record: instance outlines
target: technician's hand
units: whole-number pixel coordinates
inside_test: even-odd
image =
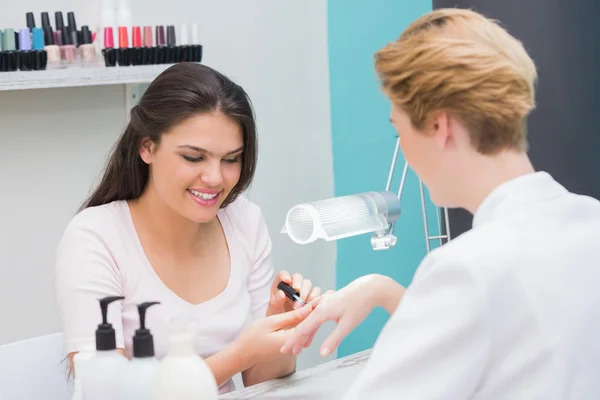
[[[266,359],[278,356],[282,356],[280,350],[286,340],[293,332],[294,327],[303,321],[312,312],[312,306],[309,304],[301,308],[287,312],[267,317],[257,320],[245,329],[236,341],[241,354],[248,358],[249,362],[248,367]]]
[[[320,352],[323,357],[327,356],[338,347],[342,340],[358,325],[362,322],[375,307],[381,305],[391,313],[395,310],[404,292],[404,288],[389,278],[378,275],[369,275],[357,279],[337,292],[329,292],[310,303],[315,307],[311,314],[302,322],[298,325],[282,347],[280,352],[298,354],[305,348],[310,346],[315,335],[321,325],[330,320],[335,321],[337,325],[334,330],[322,344]]]
[[[312,282],[308,279],[304,279],[302,275],[298,273],[291,275],[286,271],[281,271],[276,275],[271,288],[271,293],[269,305],[267,309],[266,316],[269,316],[286,312],[302,307],[301,303],[293,301],[285,296],[283,292],[276,287],[282,281],[293,287],[296,291],[300,293],[299,297],[307,303],[317,298],[321,295],[321,289],[318,287],[313,287]]]

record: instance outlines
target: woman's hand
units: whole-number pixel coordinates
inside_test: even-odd
[[[289,299],[285,296],[284,292],[278,289],[277,285],[282,281],[286,283],[300,293],[299,297],[307,303],[317,298],[321,295],[321,289],[318,287],[313,287],[312,283],[309,279],[304,279],[302,275],[298,273],[291,275],[286,271],[281,271],[276,275],[271,288],[271,293],[269,305],[267,309],[266,316],[269,316],[291,311],[302,306],[302,304],[296,301]]]
[[[266,317],[253,322],[250,326],[245,329],[237,340],[238,354],[243,354],[246,358],[246,368],[249,368],[261,361],[271,358],[282,356],[280,350],[288,337],[292,334],[294,327],[304,320],[312,312],[312,306],[309,304],[305,306],[288,312]]]
[[[390,278],[379,275],[369,275],[357,279],[337,292],[329,292],[310,303],[314,308],[311,314],[298,325],[282,347],[280,352],[299,354],[303,348],[309,347],[320,325],[330,320],[336,321],[337,325],[335,329],[323,343],[320,352],[323,357],[327,356],[338,347],[341,342],[355,327],[361,323],[376,306],[382,306],[391,314],[396,308],[404,292],[404,288]]]

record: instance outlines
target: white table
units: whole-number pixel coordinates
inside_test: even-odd
[[[325,363],[309,369],[299,371],[288,377],[269,381],[220,396],[220,400],[242,400],[251,399],[294,400],[311,399],[311,400],[340,398],[347,389],[349,385],[363,368],[370,355],[370,350],[357,353]]]

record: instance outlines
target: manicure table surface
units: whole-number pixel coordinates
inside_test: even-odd
[[[309,369],[299,371],[288,377],[269,381],[222,395],[218,399],[223,400],[239,400],[254,399],[277,400],[300,400],[309,399],[313,400],[341,398],[344,393],[362,369],[369,358],[370,350],[367,350],[324,363]]]

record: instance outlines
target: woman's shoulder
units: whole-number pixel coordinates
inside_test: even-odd
[[[261,224],[263,219],[261,208],[256,204],[243,195],[239,195],[234,201],[223,209],[223,212],[235,223],[243,223],[252,226]]]
[[[262,240],[263,237],[269,235],[265,220],[261,209],[258,205],[251,201],[245,195],[240,195],[237,199],[226,207],[221,212],[226,216],[234,230],[247,241],[252,244]]]
[[[76,214],[67,225],[62,238],[67,237],[73,234],[77,235],[84,232],[91,233],[100,236],[107,234],[114,234],[115,230],[126,227],[127,205],[126,201],[115,201],[103,205],[85,208]]]

